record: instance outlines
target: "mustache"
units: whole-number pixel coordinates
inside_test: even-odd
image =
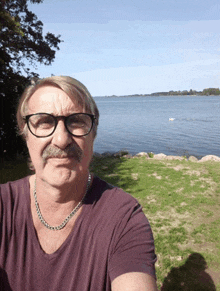
[[[74,144],[70,144],[72,145],[68,145],[64,150],[59,148],[48,145],[43,152],[42,157],[44,161],[45,161],[50,158],[73,158],[78,162],[80,162],[82,159],[83,152],[81,149],[81,148]]]

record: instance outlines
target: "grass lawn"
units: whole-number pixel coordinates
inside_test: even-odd
[[[158,289],[167,290],[215,290],[213,286],[213,280],[217,291],[220,291],[220,162],[205,162],[201,163],[184,160],[183,161],[146,159],[145,157],[136,157],[129,159],[123,158],[95,158],[91,169],[99,176],[109,182],[122,188],[138,199],[143,207],[143,209],[150,222],[154,234],[156,250],[158,260],[156,264]],[[208,284],[208,289],[203,289],[205,285],[201,277],[205,279]],[[190,288],[184,287],[184,285],[189,284]]]
[[[186,161],[145,159],[145,157],[135,157],[128,159],[124,157],[106,157],[99,158],[95,157],[91,166],[91,171],[110,183],[120,187],[138,199],[142,206],[144,211],[150,222],[154,234],[156,250],[158,260],[156,264],[158,289],[166,290],[215,290],[220,291],[220,162],[202,162],[204,163]],[[22,162],[11,163],[1,164],[0,175],[0,181],[1,183],[11,180],[15,180],[28,174],[26,163]],[[188,283],[191,287],[187,289]]]

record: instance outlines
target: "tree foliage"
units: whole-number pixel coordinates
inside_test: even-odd
[[[204,89],[202,93],[202,95],[220,95],[220,91],[219,88],[206,88],[208,89]]]
[[[31,71],[36,68],[38,62],[45,65],[50,65],[54,59],[56,51],[59,50],[60,35],[56,36],[49,32],[44,36],[43,33],[43,23],[39,20],[35,14],[28,9],[28,0],[1,0],[0,9],[0,101],[1,107],[0,111],[1,119],[0,129],[1,149],[0,155],[7,154],[12,157],[22,146],[20,141],[16,135],[16,131],[15,112],[18,98],[21,94],[25,87],[32,77],[36,77],[39,75]],[[42,3],[44,0],[30,0],[31,3]]]
[[[181,91],[180,90],[178,91],[160,92],[153,93],[149,94],[145,94],[144,96],[175,96],[192,95],[207,95],[205,96],[214,95],[220,95],[220,89],[218,88],[207,88],[202,91],[198,91],[190,89],[189,91],[185,90]]]

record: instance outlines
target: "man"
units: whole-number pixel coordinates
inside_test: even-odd
[[[68,77],[54,77],[40,80],[28,87],[22,95],[18,108],[17,117],[19,129],[26,141],[35,174],[17,181],[1,185],[0,192],[0,219],[1,223],[0,238],[0,265],[2,272],[2,284],[11,290],[56,290],[99,291],[110,290],[117,291],[156,290],[154,263],[156,259],[153,238],[149,223],[136,200],[128,194],[117,188],[110,185],[89,173],[89,167],[93,153],[93,144],[98,124],[99,113],[95,103],[85,86],[75,79]]]

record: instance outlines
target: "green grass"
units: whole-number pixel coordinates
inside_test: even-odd
[[[156,265],[158,290],[165,283],[172,281],[174,274],[178,273],[178,275],[184,272],[187,260],[190,254],[198,253],[202,262],[202,256],[209,267],[205,272],[210,274],[214,282],[217,291],[220,291],[220,181],[220,163],[216,162],[212,162],[198,163],[185,160],[181,161],[173,160],[163,160],[147,159],[143,157],[128,159],[124,157],[100,157],[94,159],[91,166],[91,171],[100,177],[112,184],[120,187],[131,194],[139,200],[143,207],[143,209],[150,222],[154,234],[156,251],[158,258]],[[10,163],[1,164],[0,175],[0,183],[20,178],[30,173],[27,169],[26,163],[22,162]],[[190,272],[187,276],[189,280],[194,280]],[[175,290],[171,287],[164,290]],[[177,280],[183,280],[183,277]]]
[[[195,163],[185,160],[179,161],[147,159],[143,157],[129,159],[123,158],[112,158],[108,157],[95,159],[91,168],[98,175],[110,183],[118,186],[130,193],[139,200],[143,207],[143,209],[150,222],[154,234],[156,251],[158,258],[156,265],[158,289],[160,289],[166,277],[176,270],[184,269],[185,263],[190,254],[199,253],[205,260],[208,266],[207,272],[211,275],[216,287],[216,290],[220,291],[220,248],[220,163],[215,162]],[[169,290],[173,290],[171,286]]]

